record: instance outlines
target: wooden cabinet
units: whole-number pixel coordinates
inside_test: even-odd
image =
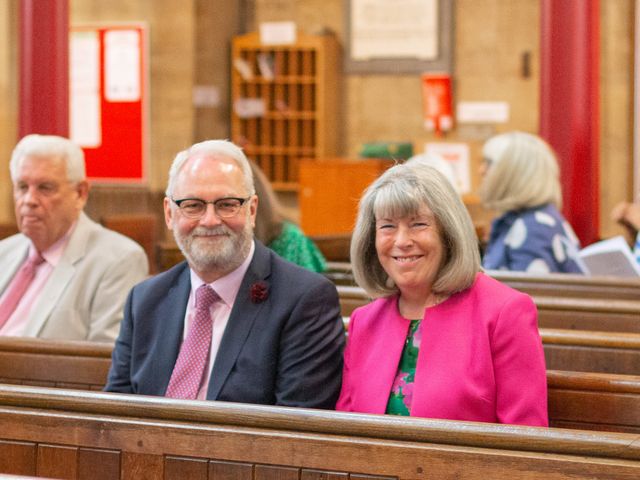
[[[366,188],[385,170],[395,163],[389,160],[370,159],[356,160],[339,159],[321,160],[304,159],[300,161],[299,168],[300,187],[298,192],[301,226],[306,235],[322,235],[351,233],[355,224],[359,199]]]
[[[233,141],[242,146],[248,157],[257,162],[278,190],[294,190],[298,188],[299,174],[299,158],[320,158],[338,155],[339,133],[338,111],[341,89],[339,71],[341,65],[339,44],[333,35],[306,35],[298,32],[296,44],[279,46],[261,45],[258,33],[251,33],[234,38],[232,49],[232,112],[231,117]],[[264,112],[248,112],[243,107],[248,105],[254,108],[263,106]]]

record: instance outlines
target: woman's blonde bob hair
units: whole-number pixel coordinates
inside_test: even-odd
[[[515,131],[497,135],[489,139],[483,147],[483,156],[488,165],[488,169],[479,191],[482,202],[489,208],[502,212],[517,210],[548,204],[552,204],[561,210],[562,200],[558,165],[555,154],[550,146],[537,135]]]
[[[399,218],[417,214],[425,206],[431,210],[437,223],[445,253],[432,289],[432,293],[449,295],[467,288],[471,286],[480,267],[480,259],[476,234],[467,210],[451,184],[442,174],[432,167],[416,164],[401,164],[390,168],[368,187],[360,201],[356,224],[352,237],[350,253],[353,272],[356,281],[373,299],[398,293],[397,287],[390,282],[389,277],[379,261],[375,245],[376,233],[376,218],[387,217]]]

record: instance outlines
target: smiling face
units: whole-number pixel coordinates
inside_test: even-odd
[[[414,297],[421,296],[425,298],[431,293],[431,289],[443,262],[445,252],[439,228],[432,212],[428,207],[424,206],[415,214],[402,217],[393,217],[384,215],[376,216],[376,228],[375,245],[378,258],[382,267],[397,286],[403,296],[409,296]]]
[[[188,159],[176,177],[172,195],[174,200],[189,198],[195,198],[210,202],[226,197],[251,198],[243,204],[237,214],[229,218],[221,218],[215,213],[213,204],[207,204],[205,213],[199,218],[188,218],[171,199],[165,198],[164,203],[166,225],[173,231],[175,239],[192,268],[205,282],[211,282],[231,272],[243,262],[250,250],[257,207],[257,197],[247,191],[241,169],[234,160],[223,155],[197,154]]]
[[[32,241],[37,250],[41,252],[46,250],[63,236],[77,219],[86,202],[88,194],[88,187],[85,181],[75,183],[68,181],[65,162],[57,157],[28,155],[22,159],[17,169],[13,184],[16,221],[20,231]]]

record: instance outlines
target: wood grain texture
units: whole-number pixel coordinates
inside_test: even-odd
[[[0,418],[4,436],[19,442],[34,442],[71,452],[73,447],[123,451],[121,478],[134,478],[134,471],[141,478],[162,478],[171,471],[162,469],[170,458],[178,462],[194,462],[196,472],[202,472],[201,465],[223,462],[246,464],[246,472],[253,468],[255,478],[302,478],[304,471],[327,472],[327,478],[363,478],[433,479],[540,478],[562,479],[587,478],[635,478],[640,472],[640,435],[567,430],[344,413],[211,402],[179,401],[150,397],[140,397],[0,386],[0,392],[13,391],[15,401],[10,402],[4,395],[0,401]]]
[[[78,448],[74,447],[58,445],[40,444],[37,450],[37,467],[36,471],[38,476],[53,478],[68,479],[72,480],[76,478],[77,472],[77,460]]]
[[[28,442],[5,440],[0,440],[0,450],[2,453],[0,456],[0,472],[18,475],[35,475],[36,471],[37,445],[32,442]]]

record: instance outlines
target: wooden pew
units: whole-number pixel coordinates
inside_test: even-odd
[[[351,233],[345,234],[321,235],[311,236],[310,238],[316,245],[322,253],[327,261],[332,262],[349,262],[350,256],[350,247]]]
[[[640,434],[592,432],[348,413],[216,402],[182,401],[153,397],[133,396],[32,387],[0,385],[0,473],[67,478],[116,479],[123,478],[293,480],[347,479],[360,480],[456,479],[460,480],[516,478],[566,480],[580,478],[630,479],[640,477]]]
[[[486,273],[496,279],[516,289],[533,296],[550,297],[564,297],[593,299],[640,300],[640,279],[633,279],[601,276],[591,277],[574,274],[562,274],[556,273],[541,275],[527,274],[529,273],[491,270]],[[328,268],[325,275],[338,285],[355,286],[350,262],[332,261],[327,263]]]
[[[541,328],[540,332],[545,354],[547,369],[557,370],[640,375],[640,334],[632,333],[603,332]]]
[[[551,328],[619,332],[640,333],[640,301],[592,298],[579,298],[540,296],[532,296],[538,310],[538,323],[541,328]],[[341,285],[337,285],[341,306],[342,315],[348,317],[354,309],[369,302],[369,298],[364,290],[359,287]]]
[[[79,389],[86,390],[100,390],[104,387],[111,362],[112,345],[108,343],[87,342],[79,341],[61,341],[44,339],[9,337],[0,337],[0,383],[4,383]]]
[[[640,433],[640,376],[547,370],[549,422],[551,426],[556,427],[590,430]]]
[[[103,216],[101,222],[105,227],[120,233],[134,240],[144,249],[148,259],[149,265],[149,273],[154,274],[158,272],[158,262],[156,256],[156,250],[159,236],[157,215],[152,213],[140,213],[138,214],[112,214]]]
[[[632,432],[640,433],[640,376],[591,373],[549,370],[547,374],[549,391],[549,412],[551,424],[555,426],[587,429]],[[0,380],[4,383],[52,386],[67,388],[100,390],[104,385],[110,362],[111,345],[85,342],[62,342],[46,340],[9,338],[0,338]],[[559,343],[570,336],[563,337],[563,332],[553,331],[546,333],[542,333],[543,338],[554,337]],[[571,342],[577,343],[574,337]]]
[[[516,289],[534,296],[551,296],[631,300],[640,300],[640,279],[634,279],[602,276],[588,277],[576,274],[562,274],[556,273],[541,275],[528,274],[523,272],[499,271],[494,270],[485,272],[498,280]]]
[[[99,390],[104,386],[111,360],[111,345],[91,342],[64,341],[11,337],[0,337],[0,383],[47,386]],[[551,370],[559,370],[640,375],[640,334],[601,332],[541,328],[540,332],[545,352],[547,368]]]

